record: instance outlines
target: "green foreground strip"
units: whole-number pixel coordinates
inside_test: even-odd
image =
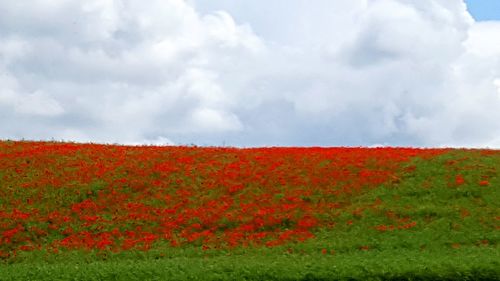
[[[288,255],[257,252],[243,255],[201,257],[181,257],[152,259],[148,257],[143,260],[133,259],[114,260],[79,263],[74,261],[49,263],[19,263],[0,266],[0,280],[168,280],[500,280],[500,258],[498,249],[493,248],[489,249],[468,248],[437,252],[393,251],[378,251],[328,255],[317,254],[307,255]]]

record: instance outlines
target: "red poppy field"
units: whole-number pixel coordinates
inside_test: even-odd
[[[500,150],[486,150],[390,148],[247,148],[123,146],[50,142],[2,141],[0,148],[0,280],[75,280],[140,280],[209,280],[232,279],[261,280],[364,280],[368,279],[431,280],[439,276],[453,280],[498,280],[500,275],[499,231],[500,227],[500,199],[499,186]]]

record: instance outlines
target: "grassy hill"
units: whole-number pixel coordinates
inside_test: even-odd
[[[489,150],[388,148],[226,148],[126,146],[45,142],[23,142],[1,141],[0,149],[0,280],[345,280],[500,280],[500,175],[500,150]]]

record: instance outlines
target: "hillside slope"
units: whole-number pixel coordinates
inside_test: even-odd
[[[85,273],[82,278],[114,276],[119,279],[146,279],[158,276],[179,279],[216,279],[243,276],[248,279],[297,280],[303,278],[329,280],[348,278],[396,279],[401,278],[485,280],[497,279],[500,274],[499,232],[500,228],[500,150],[480,150],[391,148],[256,148],[144,147],[46,142],[20,142],[0,141],[0,256],[7,267],[0,267],[0,277],[28,278],[33,264],[37,264],[39,278]],[[135,268],[136,275],[122,275],[123,268]],[[68,264],[88,264],[84,269],[69,269]]]

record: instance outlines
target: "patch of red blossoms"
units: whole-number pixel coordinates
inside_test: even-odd
[[[125,146],[39,142],[0,142],[0,173],[1,181],[0,196],[4,202],[0,207],[0,250],[2,254],[45,247],[56,249],[93,249],[118,251],[132,249],[150,249],[155,243],[163,241],[172,246],[200,245],[204,248],[263,245],[271,247],[293,241],[303,241],[314,237],[314,229],[333,226],[338,209],[343,207],[351,196],[382,185],[398,182],[397,176],[404,164],[414,157],[428,158],[443,153],[444,149],[382,148],[257,148],[248,149],[224,148]],[[398,228],[414,227],[411,222]]]

